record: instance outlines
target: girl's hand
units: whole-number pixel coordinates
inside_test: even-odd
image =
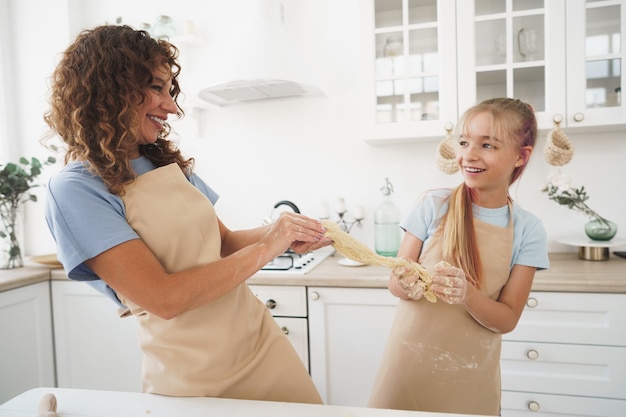
[[[396,279],[399,287],[409,299],[418,300],[422,298],[424,293],[422,287],[419,282],[419,276],[411,268],[404,266],[400,266],[392,268],[392,279]]]
[[[433,282],[431,288],[438,298],[449,304],[460,304],[464,303],[467,295],[467,282],[464,271],[462,269],[454,267],[446,263],[442,262],[434,266],[434,272],[432,275]]]

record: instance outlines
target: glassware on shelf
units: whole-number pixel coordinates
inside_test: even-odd
[[[506,34],[504,33],[500,33],[497,37],[495,43],[495,50],[497,55],[501,57],[506,57],[507,49]]]
[[[517,34],[518,46],[520,55],[527,61],[532,61],[534,53],[537,51],[537,32],[532,29],[527,29],[521,28]]]
[[[385,44],[383,48],[383,57],[393,57],[401,55],[403,52],[403,44],[402,39],[394,38],[387,38]]]
[[[151,34],[154,38],[170,38],[174,36],[176,32],[173,19],[169,16],[165,15],[159,15],[156,22],[153,26]]]

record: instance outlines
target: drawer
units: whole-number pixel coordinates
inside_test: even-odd
[[[504,341],[502,345],[501,365],[503,390],[542,392],[542,393],[626,399],[626,347],[608,347],[585,345],[577,345],[519,342]]]
[[[515,330],[503,336],[503,340],[532,341],[620,346],[626,346],[626,294],[561,293],[539,292],[532,292],[529,297],[526,307]]]
[[[294,317],[307,317],[307,311],[306,288],[297,286],[280,286],[248,285],[251,290],[270,310],[273,316]]]
[[[501,417],[576,417],[624,417],[626,409],[626,400],[621,400],[598,398],[540,394],[528,392],[518,392],[502,391],[502,400]]]
[[[274,317],[275,320],[281,328],[288,338],[308,371],[309,369],[309,362],[308,329],[308,323],[306,318],[284,317]]]

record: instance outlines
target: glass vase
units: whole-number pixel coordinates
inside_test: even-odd
[[[21,210],[19,208],[14,210],[0,210],[0,269],[9,269],[23,267],[22,249],[23,245],[23,226]]]
[[[608,241],[612,239],[617,233],[617,226],[614,222],[603,219],[595,218],[585,224],[585,232],[588,237],[592,240],[601,241]]]

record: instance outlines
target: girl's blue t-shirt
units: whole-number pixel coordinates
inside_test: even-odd
[[[544,227],[540,219],[514,202],[512,212],[513,218],[514,236],[510,269],[517,264],[536,268],[540,270],[549,268],[549,262],[547,250],[547,235]],[[447,189],[438,189],[427,192],[415,205],[409,213],[402,221],[400,225],[402,229],[423,241],[423,251],[430,243],[430,239],[439,225],[441,219],[448,209],[448,198],[453,190]],[[473,214],[474,218],[499,227],[508,227],[510,216],[508,205],[499,208],[491,209],[473,205]]]
[[[48,184],[45,211],[45,218],[57,246],[57,257],[65,269],[70,279],[88,282],[92,286],[122,306],[113,290],[104,283],[84,262],[115,246],[130,240],[140,238],[127,222],[124,203],[120,197],[111,193],[100,178],[89,170],[82,162],[77,161],[68,164],[57,174],[51,178]],[[219,197],[198,175],[193,174],[187,179],[215,205]],[[138,176],[156,168],[148,158],[141,157],[132,161],[133,167]]]

